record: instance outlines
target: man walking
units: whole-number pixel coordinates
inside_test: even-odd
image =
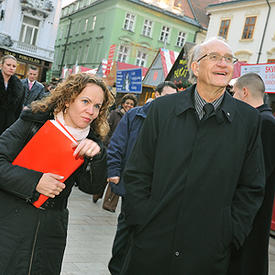
[[[26,106],[30,104],[33,101],[41,99],[45,94],[44,86],[39,82],[37,80],[38,75],[38,71],[37,67],[31,66],[30,66],[27,74],[27,78],[22,80],[21,80],[23,85],[25,88],[25,97],[24,106]]]
[[[248,73],[238,78],[233,87],[234,93],[234,97],[245,102],[258,110],[260,113],[262,121],[261,135],[264,155],[266,180],[265,193],[264,199],[253,223],[253,228],[245,242],[243,247],[240,248],[239,251],[233,251],[230,264],[228,275],[267,275],[269,267],[268,262],[269,234],[270,230],[275,188],[275,147],[274,143],[275,131],[275,119],[270,108],[264,102],[265,86],[263,81],[259,75],[255,73]]]
[[[224,90],[231,79],[235,60],[230,46],[220,39],[214,38],[194,47],[189,57],[190,78],[197,83],[181,93],[161,98],[153,102],[144,123],[125,170],[124,177],[126,192],[125,211],[126,221],[133,231],[130,247],[121,275],[138,275],[142,274],[175,275],[182,274],[193,275],[225,275],[227,271],[232,246],[240,248],[251,229],[253,220],[262,202],[264,192],[264,167],[260,134],[260,118],[257,110],[235,99]]]

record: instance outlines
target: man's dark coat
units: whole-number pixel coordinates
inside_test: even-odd
[[[258,113],[255,109],[244,103],[236,100],[226,93],[222,103],[218,111],[206,120],[200,121],[194,107],[193,98],[195,85],[183,92],[163,97],[155,100],[152,105],[125,169],[124,179],[126,191],[126,222],[134,227],[133,237],[129,252],[121,274],[141,275],[202,275],[226,275],[232,245],[240,248],[251,229],[252,223],[257,211],[262,203],[264,186],[264,169],[260,131],[260,118]]]
[[[245,242],[243,247],[241,247],[239,251],[233,251],[228,275],[267,275],[269,270],[268,261],[269,231],[270,233],[271,220],[275,187],[275,143],[274,145],[275,137],[275,118],[272,113],[272,110],[265,103],[257,108],[260,113],[262,120],[262,128],[261,133],[265,164],[266,181],[265,192],[265,196],[262,204],[255,218],[252,230]]]
[[[33,101],[38,100],[42,98],[46,95],[45,90],[43,84],[37,81],[35,81],[30,91],[29,89],[29,85],[28,78],[21,80],[23,85],[25,89],[25,95],[24,106],[26,106],[33,102]]]
[[[11,76],[8,82],[8,85],[7,90],[5,89],[3,76],[1,70],[0,71],[0,135],[13,123],[18,119],[23,107],[24,98],[25,94],[24,92],[24,88],[20,80],[15,75]]]

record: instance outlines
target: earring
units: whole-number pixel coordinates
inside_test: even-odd
[[[65,115],[67,112],[67,108],[65,108],[64,113]]]

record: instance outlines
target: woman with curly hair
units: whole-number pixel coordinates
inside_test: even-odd
[[[102,80],[87,74],[79,73],[69,77],[62,83],[47,97],[32,103],[30,108],[24,109],[20,117],[0,138],[0,269],[0,274],[27,274],[56,275],[60,273],[67,235],[68,215],[67,202],[75,181],[81,190],[90,194],[100,192],[106,180],[106,150],[102,144],[102,140],[108,132],[107,111],[112,102],[112,97],[108,89]],[[34,134],[49,119],[58,120],[71,134],[77,140],[78,144],[74,150],[74,154],[85,159],[83,163],[64,183],[60,182],[63,176],[50,173],[44,173],[28,169],[12,164],[14,159]],[[41,193],[50,198],[39,208],[35,208],[32,203],[37,200]]]

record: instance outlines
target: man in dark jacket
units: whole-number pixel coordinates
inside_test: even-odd
[[[109,264],[109,270],[112,275],[119,275],[125,258],[130,234],[129,228],[125,222],[124,203],[125,189],[123,180],[121,177],[122,174],[133,147],[135,143],[142,125],[147,115],[151,102],[151,101],[142,106],[140,106],[132,109],[127,112],[120,121],[110,141],[108,148],[108,182],[109,180],[113,192],[122,197],[121,212],[118,218],[117,230],[112,250],[112,257]],[[156,89],[156,97],[172,94],[177,92],[177,86],[172,82],[166,81],[159,84]]]
[[[24,106],[26,106],[30,104],[33,101],[41,99],[42,97],[46,95],[45,90],[43,84],[37,81],[38,74],[38,70],[36,67],[32,66],[31,66],[28,71],[27,78],[22,80],[21,80],[23,85],[25,89],[25,95]]]
[[[263,81],[259,75],[255,73],[249,73],[239,77],[234,85],[234,97],[247,103],[258,110],[261,116],[262,122],[261,136],[262,140],[265,164],[266,183],[265,190],[265,197],[253,223],[253,228],[245,242],[243,247],[236,251],[233,252],[230,264],[229,275],[267,275],[269,267],[268,262],[269,235],[271,223],[271,217],[272,213],[275,188],[275,147],[274,143],[275,131],[275,119],[272,113],[272,111],[264,101],[265,86]]]
[[[233,73],[233,65],[236,59],[233,57],[231,48],[222,40],[214,38],[194,47],[189,56],[189,64],[191,79],[197,83],[183,92],[157,99],[152,104],[124,172],[124,180],[126,191],[125,212],[127,224],[131,226],[133,231],[131,242],[121,275],[138,275],[142,274],[175,275],[181,274],[196,275],[226,275],[232,247],[240,248],[251,229],[253,220],[262,202],[265,182],[263,155],[260,134],[260,118],[257,110],[246,104],[235,99],[225,91]]]

